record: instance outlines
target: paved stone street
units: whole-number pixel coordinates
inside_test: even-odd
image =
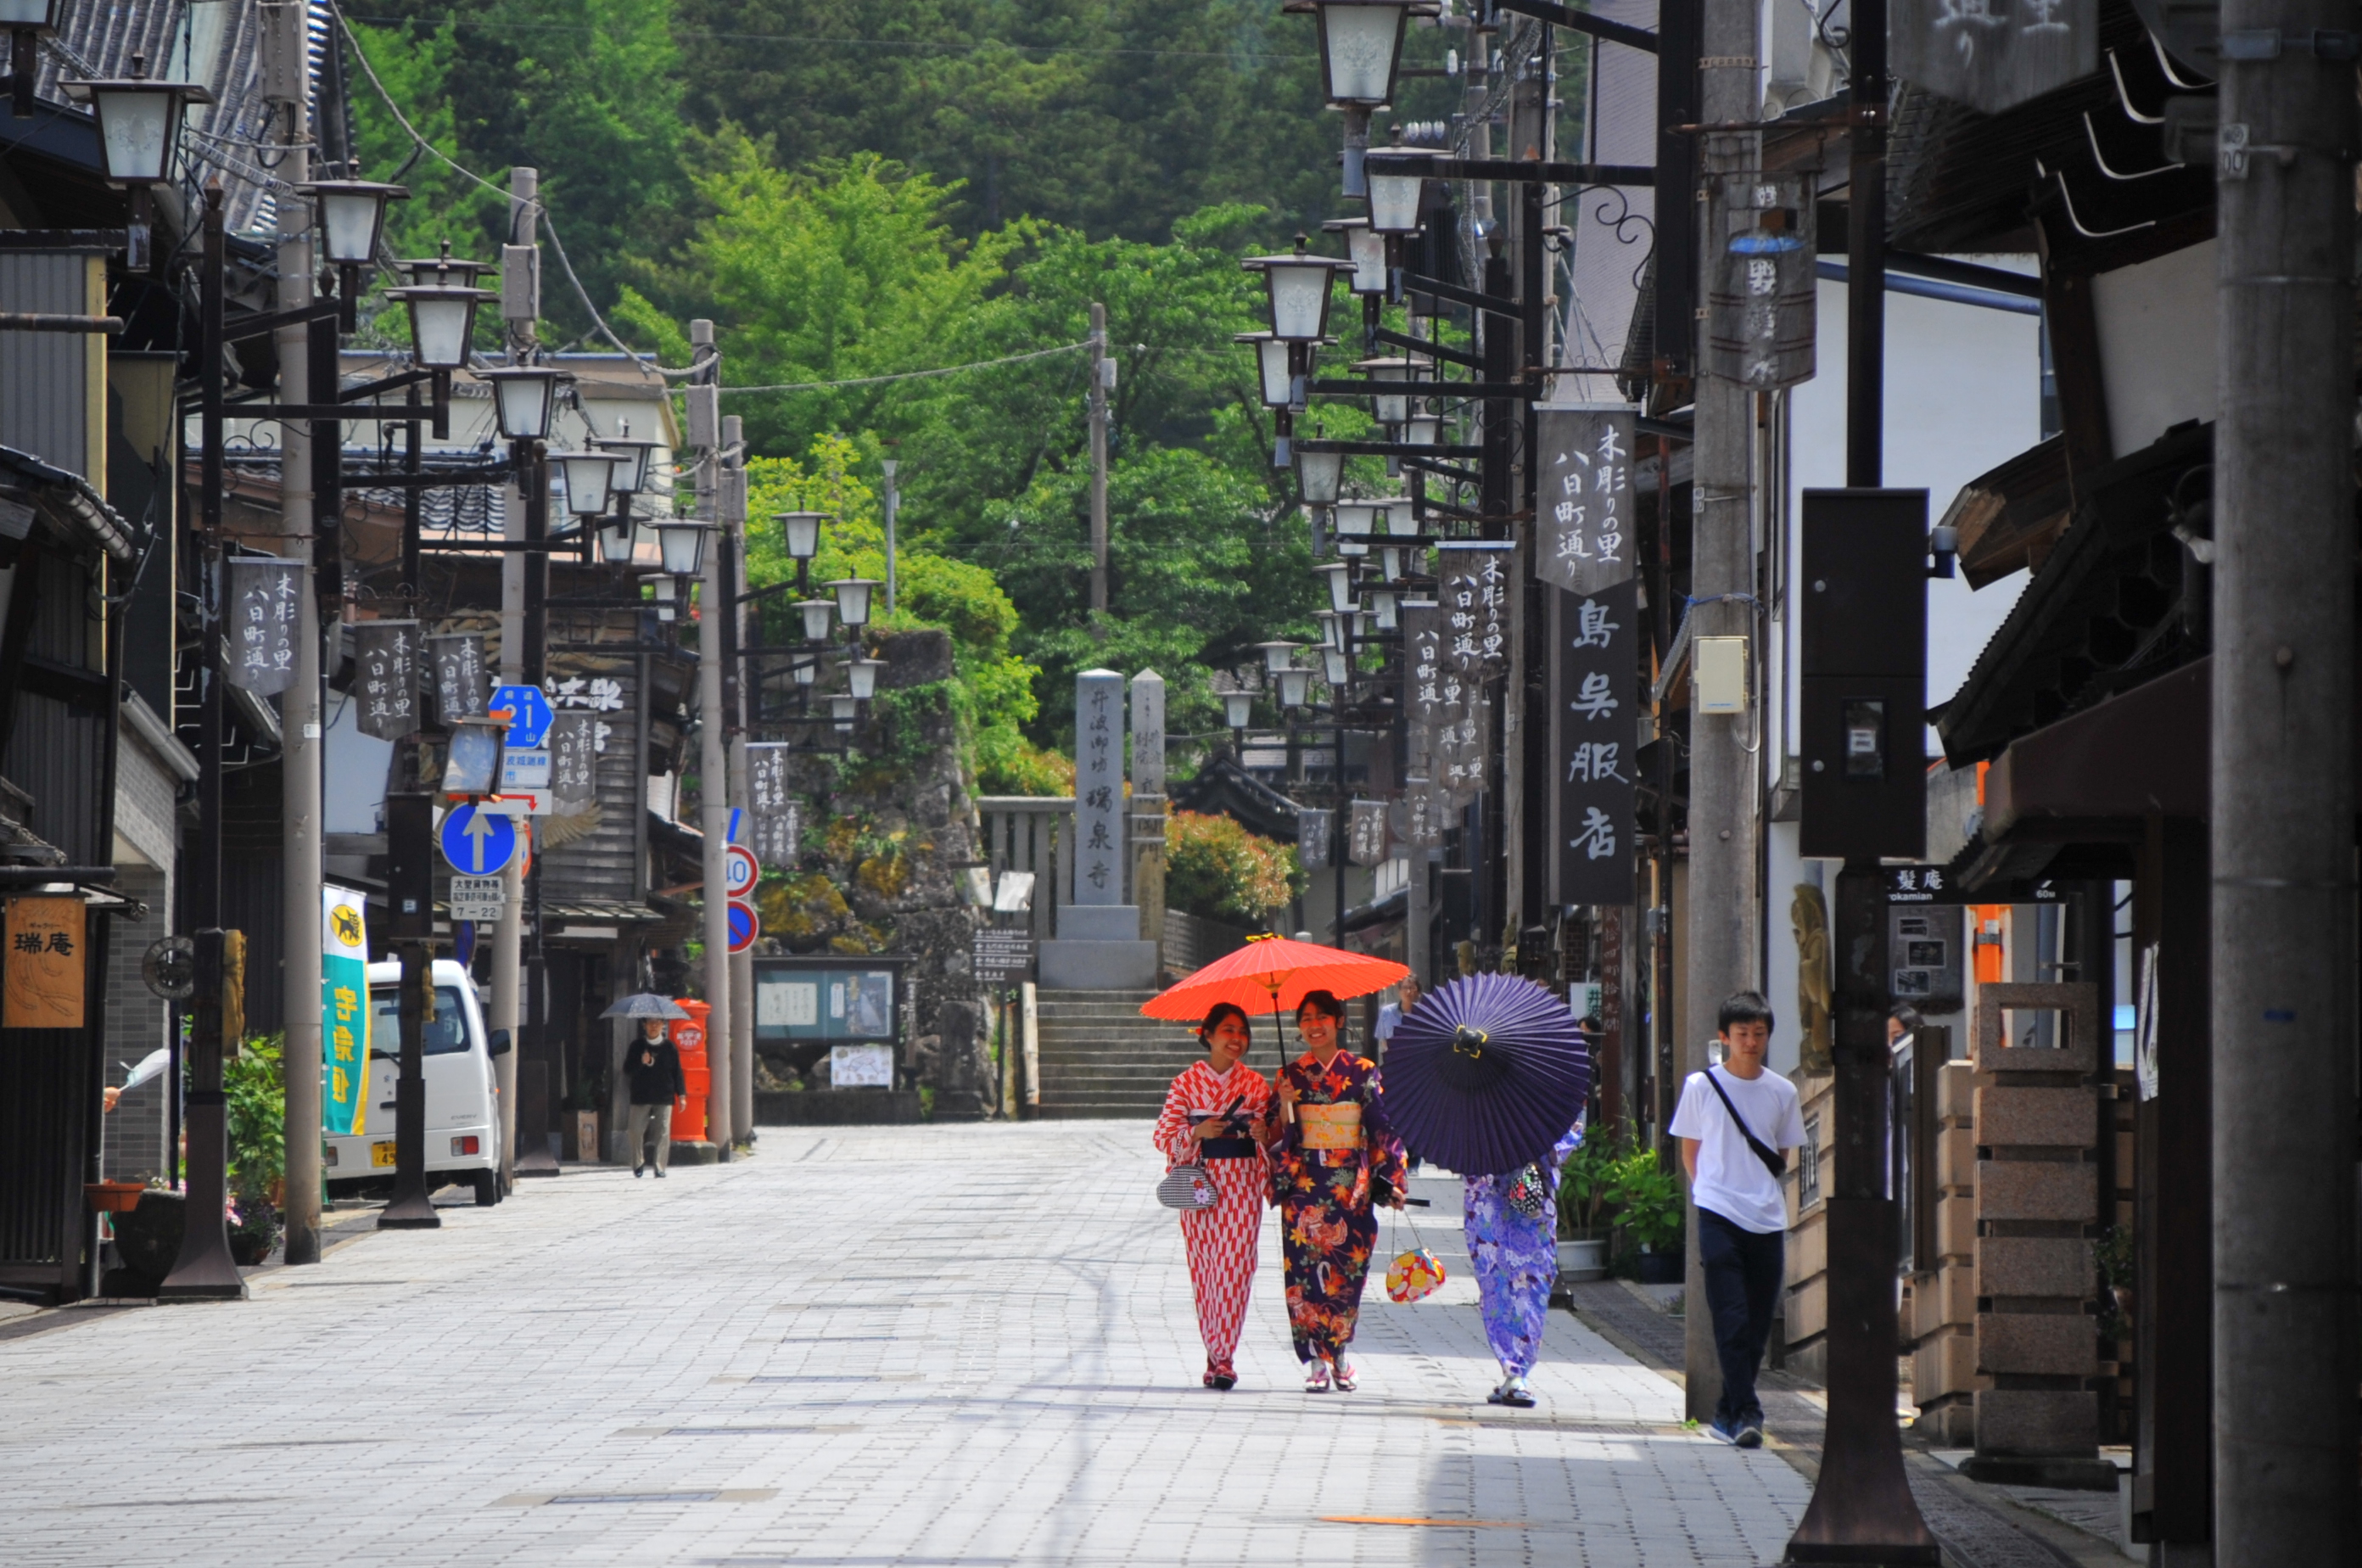
[[[370,1233],[315,1267],[259,1275],[251,1303],[127,1310],[0,1342],[0,1561],[14,1564],[529,1563],[1117,1564],[1359,1563],[1752,1564],[1774,1562],[1806,1498],[1806,1483],[1774,1453],[1739,1453],[1680,1428],[1679,1390],[1558,1311],[1530,1412],[1485,1406],[1495,1371],[1466,1294],[1396,1308],[1374,1284],[1360,1338],[1361,1393],[1307,1397],[1286,1342],[1272,1226],[1232,1394],[1206,1391],[1176,1225],[1150,1195],[1161,1167],[1141,1122],[765,1132],[758,1158],[645,1181],[606,1167],[575,1168],[495,1209],[448,1209],[439,1233]],[[1440,1202],[1425,1229],[1456,1247],[1456,1213]]]

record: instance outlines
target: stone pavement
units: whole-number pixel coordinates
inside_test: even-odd
[[[0,1342],[0,1558],[8,1564],[1564,1564],[1594,1568],[1774,1562],[1806,1499],[1806,1483],[1775,1453],[1734,1452],[1680,1427],[1679,1390],[1562,1313],[1553,1314],[1533,1412],[1485,1406],[1494,1371],[1473,1307],[1458,1298],[1396,1308],[1374,1287],[1362,1324],[1360,1394],[1305,1397],[1286,1338],[1272,1227],[1232,1394],[1206,1391],[1176,1225],[1150,1196],[1161,1168],[1142,1122],[765,1131],[757,1158],[639,1182],[617,1168],[577,1167],[495,1209],[447,1209],[441,1231],[375,1233],[338,1247],[318,1266],[259,1275],[250,1303],[61,1313],[72,1325]],[[1440,1206],[1424,1228],[1443,1241],[1457,1220]]]

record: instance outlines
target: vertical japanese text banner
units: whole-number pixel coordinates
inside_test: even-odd
[[[322,997],[324,1055],[323,1110],[325,1130],[331,1134],[358,1135],[365,1131],[370,1077],[369,1061],[370,1009],[367,974],[369,953],[365,920],[365,895],[332,885],[322,886]]]
[[[1593,595],[1558,591],[1552,607],[1555,638],[1552,757],[1559,775],[1554,800],[1557,904],[1621,906],[1634,901],[1635,750],[1639,701],[1639,622],[1634,581],[1628,580]]]
[[[293,681],[296,666],[295,636],[299,622],[299,560],[259,556],[232,558],[228,563],[234,600],[228,641],[229,683],[265,695],[284,691]]]
[[[0,999],[0,1027],[14,1029],[78,1029],[84,1026],[87,987],[84,945],[87,916],[83,901],[79,897],[31,895],[8,899],[6,911],[5,999]]]
[[[414,620],[363,622],[354,628],[356,671],[353,694],[359,708],[358,722],[361,733],[379,739],[397,740],[420,729],[418,666],[419,624]]]
[[[1595,592],[1631,577],[1633,408],[1618,403],[1544,406],[1536,410],[1540,462],[1540,516],[1534,571],[1545,582],[1579,593]]]

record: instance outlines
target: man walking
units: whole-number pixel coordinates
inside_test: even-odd
[[[1786,1152],[1804,1143],[1799,1095],[1793,1084],[1763,1065],[1774,1019],[1762,996],[1749,990],[1733,996],[1720,1007],[1716,1032],[1725,1050],[1722,1065],[1688,1077],[1669,1131],[1680,1140],[1697,1217],[1699,1255],[1722,1374],[1722,1392],[1710,1429],[1714,1436],[1745,1449],[1761,1446],[1763,1415],[1754,1386],[1783,1278],[1783,1239],[1788,1217],[1780,1179]]]
[[[652,1156],[657,1177],[666,1178],[668,1163],[671,1119],[676,1103],[686,1092],[685,1074],[664,1020],[653,1017],[641,1019],[641,1038],[632,1043],[625,1063],[631,1104],[629,1132],[635,1179],[644,1173],[651,1157],[646,1146],[651,1129],[656,1142]]]

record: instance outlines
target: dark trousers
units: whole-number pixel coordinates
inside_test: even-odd
[[[1768,1343],[1771,1320],[1783,1281],[1783,1234],[1752,1232],[1712,1211],[1698,1209],[1698,1244],[1705,1293],[1722,1373],[1722,1390],[1716,1419],[1732,1428],[1749,1419],[1760,1423],[1763,1416],[1756,1393],[1756,1377]]]

